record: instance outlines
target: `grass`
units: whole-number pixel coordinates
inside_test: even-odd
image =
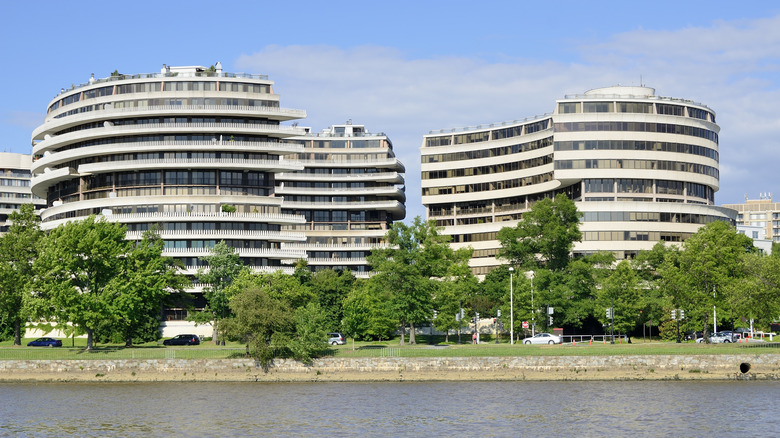
[[[329,346],[327,356],[344,358],[379,357],[500,357],[536,356],[605,356],[628,355],[699,355],[722,354],[760,354],[780,352],[779,348],[751,348],[760,346],[775,347],[780,345],[755,342],[751,345],[741,344],[705,344],[664,342],[660,341],[613,344],[579,342],[575,345],[570,344],[543,346],[487,342],[475,345],[469,343],[459,344],[452,342],[445,343],[443,338],[433,340],[436,344],[429,344],[426,336],[418,336],[418,344],[399,346],[399,339],[377,342],[354,342],[350,339],[345,346]],[[86,352],[86,339],[65,340],[62,348],[32,347],[14,347],[11,340],[0,342],[0,360],[104,360],[127,359],[223,359],[244,357],[245,345],[229,341],[224,347],[207,341],[198,346],[165,347],[154,342],[127,348],[120,344],[101,344]],[[23,346],[32,339],[23,339]]]
[[[780,352],[777,348],[749,348],[744,344],[707,344],[663,342],[620,344],[584,343],[556,345],[531,345],[515,344],[515,345],[487,343],[477,345],[469,344],[438,344],[434,346],[424,343],[413,345],[399,346],[397,341],[365,343],[355,342],[354,351],[351,340],[345,345],[332,348],[334,357],[376,357],[387,356],[410,357],[506,357],[529,356],[605,356],[628,355],[700,355],[723,354],[756,354]]]

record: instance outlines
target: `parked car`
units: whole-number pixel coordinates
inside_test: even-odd
[[[57,347],[62,347],[62,341],[60,340],[48,337],[42,337],[29,342],[28,342],[27,346],[36,346]]]
[[[328,343],[331,345],[342,345],[346,344],[346,340],[344,336],[340,333],[328,333],[328,338],[329,336]]]
[[[163,340],[163,345],[169,346],[172,345],[200,345],[200,340],[198,336],[193,334],[181,334],[169,339]]]
[[[711,343],[730,343],[734,342],[734,339],[732,335],[733,334],[721,332],[711,333],[709,338]],[[704,343],[704,337],[696,339],[696,343]]]
[[[560,336],[555,335],[548,333],[539,333],[532,337],[523,339],[523,344],[561,344],[562,340]]]

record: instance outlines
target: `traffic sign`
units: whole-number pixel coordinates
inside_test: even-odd
[[[525,328],[529,328],[529,324],[528,321],[523,321],[522,324],[522,328],[527,329]]]

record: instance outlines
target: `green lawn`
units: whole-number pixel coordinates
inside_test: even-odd
[[[678,344],[673,342],[644,342],[640,339],[631,344],[621,343],[611,344],[579,342],[575,345],[570,344],[543,346],[501,343],[497,344],[488,342],[476,345],[471,344],[443,343],[444,339],[435,339],[438,343],[431,346],[425,336],[418,336],[418,344],[400,346],[398,339],[381,342],[354,342],[350,338],[346,345],[329,347],[328,355],[335,357],[495,357],[530,356],[670,355],[739,354],[757,354],[780,353],[780,343],[766,343],[755,341],[749,344],[698,344],[691,342]],[[161,343],[150,343],[128,348],[121,345],[98,345],[90,352],[85,351],[85,339],[76,339],[74,348],[71,339],[66,339],[62,348],[32,347],[14,347],[11,340],[0,342],[0,360],[51,360],[74,359],[86,360],[109,359],[222,359],[244,356],[245,346],[238,343],[229,343],[225,346],[219,346],[207,341],[198,346],[163,347]],[[24,345],[32,339],[23,339]]]

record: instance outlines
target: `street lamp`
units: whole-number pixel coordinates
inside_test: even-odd
[[[514,268],[509,266],[510,278],[510,345],[514,345],[513,322],[513,276]]]
[[[532,337],[536,336],[535,335],[535,311],[533,293],[533,280],[535,275],[534,271],[529,271],[530,275],[531,285],[531,296],[532,318]]]

